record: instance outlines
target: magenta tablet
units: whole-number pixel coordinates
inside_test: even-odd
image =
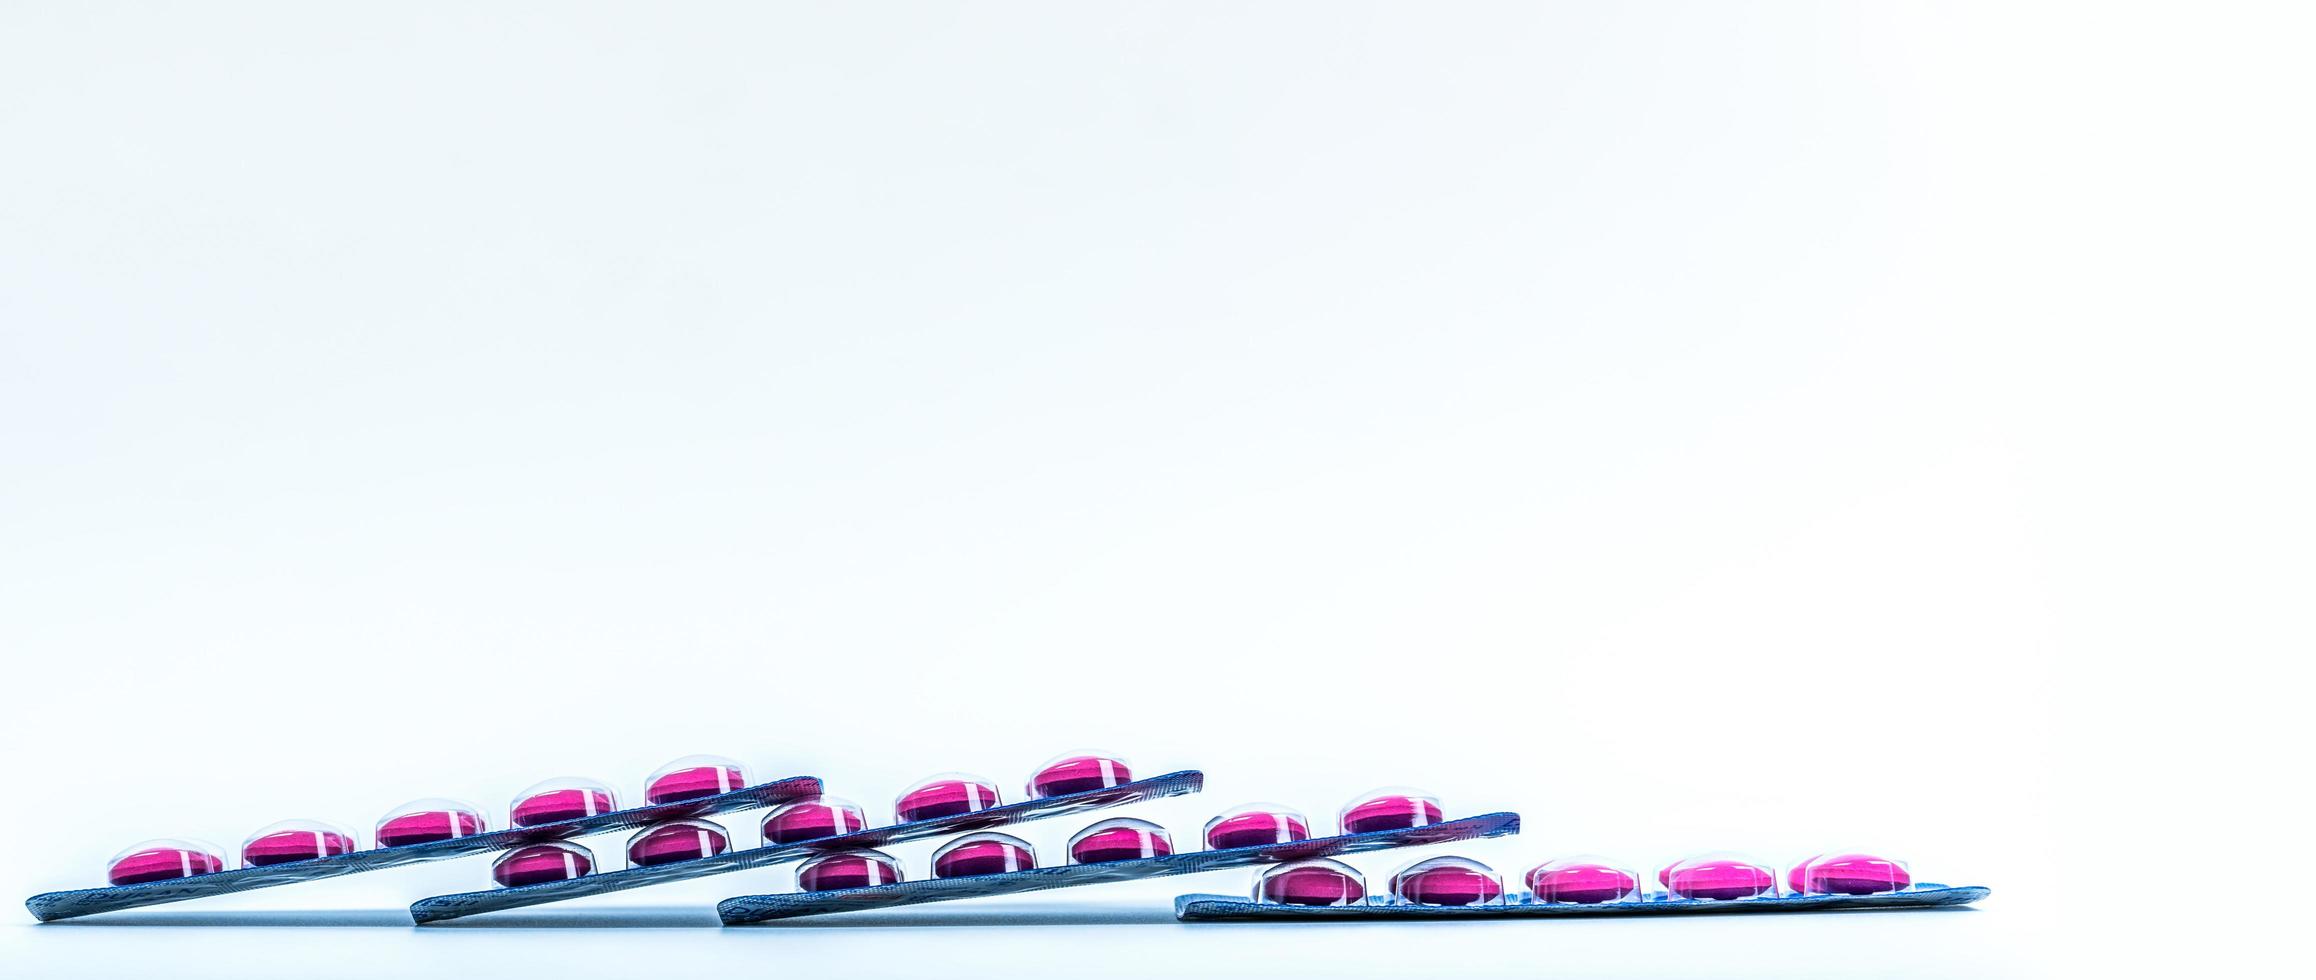
[[[797,873],[798,886],[802,891],[816,892],[894,884],[904,880],[898,862],[882,852],[867,848],[831,853],[808,861],[799,866]]]
[[[594,862],[592,853],[584,847],[570,842],[556,841],[525,846],[506,852],[494,861],[491,871],[494,881],[504,887],[517,887],[578,878],[593,872]]]
[[[647,779],[645,794],[647,803],[655,805],[716,796],[742,789],[749,785],[749,773],[739,762],[718,756],[696,755],[677,759],[656,771]]]
[[[1792,871],[1794,892],[1806,895],[1863,895],[1902,891],[1913,884],[1908,867],[1902,862],[1862,853],[1840,853],[1812,858]]]
[[[937,878],[952,878],[1004,873],[1037,868],[1034,850],[1027,842],[1013,836],[996,833],[977,833],[961,837],[936,850],[932,858],[933,875]]]
[[[260,829],[245,840],[241,850],[243,867],[260,867],[349,853],[357,849],[352,832],[321,821],[294,819],[279,822]]]
[[[1363,794],[1341,809],[1338,822],[1343,833],[1347,834],[1428,826],[1443,820],[1443,812],[1438,799],[1420,791],[1403,788],[1385,788]]]
[[[1776,894],[1777,876],[1772,868],[1739,858],[1707,856],[1688,860],[1667,867],[1660,872],[1660,880],[1671,894],[1682,898],[1713,900],[1733,900]]]
[[[388,812],[375,826],[374,838],[378,847],[386,848],[453,839],[481,834],[487,830],[486,821],[474,807],[458,801],[438,798],[427,798],[406,803]]]
[[[1148,821],[1131,818],[1116,818],[1099,822],[1084,829],[1070,839],[1068,846],[1071,863],[1092,864],[1164,856],[1172,853],[1171,837],[1165,829]]]
[[[577,777],[562,777],[541,782],[519,793],[510,805],[510,822],[517,827],[531,827],[591,817],[619,809],[615,793],[603,782]]]
[[[198,876],[225,870],[225,860],[218,848],[203,842],[179,839],[154,839],[136,844],[113,857],[108,863],[108,882],[117,886]]]
[[[698,859],[723,853],[730,848],[729,833],[717,823],[699,819],[685,819],[664,822],[647,827],[630,837],[626,850],[629,866],[644,867]]]
[[[1596,860],[1577,858],[1565,858],[1541,863],[1526,874],[1526,882],[1536,901],[1549,903],[1596,904],[1620,901],[1638,897],[1638,878],[1633,872]]]
[[[1469,906],[1500,903],[1503,897],[1503,888],[1499,876],[1485,864],[1458,856],[1442,856],[1415,862],[1394,873],[1390,880],[1390,897],[1395,903],[1413,905]]]
[[[1356,870],[1340,862],[1326,859],[1312,859],[1279,865],[1264,871],[1257,881],[1253,895],[1255,901],[1306,906],[1340,906],[1365,904],[1367,895],[1365,880]]]
[[[850,801],[825,795],[783,805],[770,811],[760,824],[766,844],[783,845],[858,832],[866,827],[865,810]]]
[[[1109,755],[1080,753],[1060,756],[1041,766],[1031,778],[1026,789],[1030,798],[1039,799],[1111,787],[1132,781],[1131,768],[1121,759]]]
[[[980,811],[1000,805],[1001,801],[995,785],[984,778],[953,772],[934,775],[913,785],[898,797],[895,804],[897,821],[903,823]]]
[[[1208,849],[1217,850],[1260,845],[1291,843],[1310,839],[1309,823],[1301,813],[1289,808],[1272,804],[1258,803],[1244,805],[1227,810],[1213,818],[1205,825],[1203,836]]]

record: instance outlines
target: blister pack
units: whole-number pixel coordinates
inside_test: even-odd
[[[1008,804],[994,781],[959,773],[943,773],[917,782],[894,799],[894,824],[871,828],[865,810],[850,801],[824,796],[798,800],[768,812],[760,823],[764,845],[732,851],[725,828],[703,821],[647,828],[628,843],[626,868],[607,871],[592,859],[549,866],[565,873],[513,882],[495,877],[502,887],[422,899],[409,907],[414,922],[424,924],[786,863],[804,862],[798,872],[815,880],[877,881],[875,862],[828,861],[836,854],[877,854],[873,848],[952,834],[960,834],[1198,792],[1203,786],[1203,772],[1188,770],[1137,780],[1125,760],[1106,754],[1072,753],[1046,763],[1030,778],[1023,801]],[[958,863],[980,860],[978,852],[957,856]]]
[[[416,800],[389,810],[373,827],[374,847],[362,850],[352,830],[322,821],[290,820],[263,827],[244,842],[236,869],[225,850],[196,840],[164,839],[133,845],[108,862],[107,887],[45,893],[28,898],[26,906],[38,920],[48,921],[208,897],[472,855],[506,851],[501,863],[524,850],[574,838],[772,806],[822,793],[817,777],[794,777],[756,784],[741,764],[713,756],[693,756],[672,762],[647,778],[643,805],[621,810],[615,793],[598,781],[580,779],[549,780],[518,794],[509,807],[510,827],[493,831],[482,811],[471,804],[436,798]]]
[[[1262,804],[1236,807],[1217,816],[1203,827],[1202,848],[1180,849],[1167,829],[1137,818],[1110,819],[1085,827],[1069,839],[1063,865],[1043,866],[1028,843],[1002,835],[977,835],[950,842],[933,855],[929,879],[910,881],[897,860],[872,848],[827,854],[798,869],[798,892],[734,897],[718,904],[718,915],[726,925],[1019,893],[1287,862],[1304,862],[1348,854],[1515,834],[1519,828],[1518,814],[1500,812],[1447,821],[1437,800],[1413,791],[1385,790],[1361,795],[1339,814],[1340,835],[1320,838],[1310,837],[1310,821],[1291,808]]]
[[[1336,860],[1301,861],[1265,870],[1247,897],[1205,894],[1179,896],[1175,915],[1183,921],[1228,920],[1322,921],[1709,914],[1920,908],[1968,904],[1991,894],[1987,887],[1918,883],[1905,863],[1854,850],[1820,854],[1791,865],[1782,878],[1775,867],[1730,853],[1704,854],[1667,864],[1656,872],[1653,890],[1630,866],[1590,855],[1555,858],[1532,867],[1523,877],[1524,891],[1508,891],[1500,875],[1483,863],[1459,856],[1432,857],[1394,870],[1378,895],[1358,871]]]

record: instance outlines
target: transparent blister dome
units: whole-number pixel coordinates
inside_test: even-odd
[[[1741,855],[1725,852],[1714,852],[1689,858],[1667,866],[1658,872],[1658,881],[1672,897],[1680,899],[1727,901],[1776,896],[1778,884],[1776,869]]]
[[[591,851],[578,844],[566,841],[554,841],[523,846],[503,853],[492,863],[491,872],[493,880],[502,887],[517,887],[580,878],[595,871],[595,860]]]
[[[1029,780],[1026,789],[1029,799],[1040,799],[1112,787],[1133,781],[1132,769],[1122,758],[1104,753],[1078,752],[1058,756],[1041,765]]]
[[[1229,809],[1209,820],[1203,830],[1203,838],[1208,849],[1216,850],[1252,846],[1291,843],[1310,839],[1309,821],[1299,811],[1280,805],[1265,803],[1250,803]]]
[[[352,831],[323,821],[307,819],[290,819],[267,825],[246,838],[241,848],[242,867],[259,867],[351,853],[358,848]]]
[[[374,830],[376,846],[386,848],[453,839],[481,834],[487,831],[487,823],[479,811],[470,804],[443,798],[426,798],[408,802],[391,810],[378,821]]]
[[[1901,892],[1913,887],[1914,881],[1907,863],[1856,850],[1844,850],[1814,856],[1793,866],[1788,873],[1787,882],[1790,892],[1799,895],[1862,895]]]
[[[1499,875],[1484,863],[1458,856],[1442,856],[1415,861],[1394,872],[1389,881],[1389,901],[1399,905],[1476,906],[1498,905],[1504,902],[1504,889]]]
[[[1001,799],[994,783],[980,777],[958,772],[947,772],[928,777],[914,784],[896,798],[895,807],[897,821],[903,823],[981,811],[1001,805]]]
[[[1344,834],[1350,834],[1428,826],[1443,821],[1443,811],[1437,798],[1420,790],[1404,787],[1384,787],[1359,795],[1339,811],[1339,825]]]
[[[937,878],[953,878],[1004,873],[1034,869],[1037,865],[1034,848],[1024,840],[1006,834],[985,832],[965,835],[937,849],[932,856],[933,875]]]
[[[653,824],[630,836],[626,850],[629,865],[635,867],[651,866],[698,859],[723,853],[730,848],[730,837],[725,828],[711,821],[699,819],[682,819]]]
[[[674,760],[652,773],[646,781],[645,797],[647,804],[656,805],[715,796],[746,788],[750,783],[750,775],[743,765],[731,759],[713,755],[693,755]]]
[[[1363,876],[1352,867],[1331,859],[1311,859],[1278,865],[1262,871],[1252,892],[1256,902],[1308,906],[1351,906],[1367,904],[1367,888]]]
[[[854,802],[835,797],[823,795],[792,802],[775,808],[766,814],[761,824],[761,830],[765,843],[775,845],[785,845],[857,832],[866,828],[867,822],[864,810]]]
[[[809,893],[901,883],[905,880],[898,862],[883,852],[871,849],[856,849],[829,853],[804,862],[797,869],[798,888]]]
[[[1090,825],[1069,839],[1068,848],[1071,864],[1093,864],[1165,856],[1173,853],[1170,833],[1158,824],[1135,818],[1113,818]]]
[[[155,839],[138,843],[118,853],[107,862],[109,884],[117,886],[192,877],[226,870],[227,866],[223,851],[215,845],[192,839]]]
[[[1640,879],[1634,871],[1603,858],[1591,855],[1576,855],[1546,861],[1529,870],[1524,879],[1533,900],[1547,904],[1601,904],[1641,900]]]
[[[601,781],[579,777],[559,777],[540,782],[520,792],[510,804],[510,823],[516,827],[532,827],[591,817],[620,809],[614,790]]]

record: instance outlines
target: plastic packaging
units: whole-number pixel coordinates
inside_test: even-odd
[[[783,845],[858,832],[867,826],[865,812],[858,805],[843,799],[824,795],[783,805],[767,813],[761,824],[762,836],[767,844]]]
[[[826,854],[806,861],[797,868],[798,887],[804,892],[817,892],[895,884],[905,880],[898,862],[883,852],[871,849],[855,849]]]
[[[905,823],[984,810],[1002,805],[996,786],[988,780],[962,773],[948,772],[928,777],[911,786],[896,799],[895,808],[898,822]]]
[[[1362,794],[1339,811],[1339,827],[1346,834],[1427,826],[1443,821],[1443,810],[1437,798],[1418,790],[1402,787],[1385,787]]]
[[[1586,855],[1560,858],[1541,863],[1527,872],[1525,881],[1533,899],[1538,902],[1564,904],[1596,904],[1641,900],[1638,877],[1633,871],[1618,866],[1603,858]]]
[[[952,878],[1023,871],[1037,867],[1034,847],[1019,838],[999,833],[985,832],[966,835],[938,848],[932,856],[933,875],[937,878]]]
[[[1112,755],[1093,753],[1072,753],[1058,756],[1039,767],[1030,779],[1026,789],[1028,798],[1041,799],[1112,787],[1133,781],[1131,768],[1124,760]]]
[[[1462,906],[1501,904],[1505,892],[1500,877],[1488,866],[1474,860],[1457,856],[1440,856],[1416,861],[1395,872],[1390,878],[1390,901],[1396,904]]]
[[[244,840],[241,850],[243,867],[262,867],[349,853],[358,849],[353,832],[322,821],[305,819],[279,821],[260,829]]]
[[[1280,805],[1264,803],[1251,803],[1229,809],[1211,819],[1204,827],[1203,838],[1207,848],[1216,850],[1250,846],[1291,843],[1310,839],[1309,822],[1300,812]]]
[[[1091,825],[1070,838],[1068,848],[1071,862],[1077,864],[1092,864],[1166,856],[1173,852],[1170,834],[1162,827],[1149,821],[1132,818],[1113,818]]]
[[[631,836],[625,850],[630,867],[644,867],[693,860],[720,854],[729,849],[730,837],[725,828],[713,822],[700,819],[683,819],[652,825]]]
[[[552,841],[524,846],[504,853],[494,861],[491,870],[492,878],[502,887],[517,887],[578,878],[591,873],[595,866],[593,853],[581,845],[565,841]]]
[[[543,781],[519,793],[510,805],[510,823],[516,827],[532,827],[595,816],[619,809],[616,795],[609,786],[599,781],[578,777],[561,777]]]
[[[1265,870],[1258,878],[1253,894],[1255,901],[1304,906],[1334,906],[1363,905],[1368,901],[1364,877],[1353,868],[1340,862],[1322,858],[1287,863]]]
[[[745,788],[750,782],[750,775],[744,766],[733,760],[715,755],[694,755],[677,759],[658,769],[647,779],[645,794],[647,803],[655,805],[716,796]]]
[[[406,803],[391,810],[379,820],[375,828],[374,838],[379,848],[392,848],[479,835],[489,830],[479,810],[468,804],[443,798],[426,798]]]
[[[226,862],[221,850],[214,845],[191,839],[155,839],[137,843],[117,854],[107,862],[109,883],[117,886],[200,876],[225,870]]]

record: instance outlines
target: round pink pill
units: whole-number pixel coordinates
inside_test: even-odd
[[[480,813],[470,805],[448,799],[430,798],[410,802],[394,809],[381,819],[375,827],[374,838],[378,847],[385,848],[447,840],[480,834],[486,831],[487,825]]]
[[[108,863],[107,882],[116,886],[192,877],[224,871],[227,865],[219,849],[203,842],[178,839],[156,839],[139,843],[114,856]]]
[[[1216,850],[1243,847],[1291,843],[1310,839],[1309,823],[1302,814],[1286,807],[1269,804],[1248,804],[1228,810],[1210,820],[1205,826],[1203,835],[1208,848]]]
[[[586,848],[569,842],[557,841],[525,846],[506,852],[494,861],[491,872],[493,878],[500,886],[517,887],[578,878],[591,873],[594,867],[593,855]]]
[[[242,846],[242,866],[247,867],[267,866],[349,853],[356,849],[353,833],[323,822],[311,820],[286,820],[262,828],[247,839]]]
[[[608,786],[598,781],[576,777],[563,777],[542,782],[519,793],[510,806],[510,822],[517,827],[532,827],[575,820],[611,812],[619,808],[614,793]]]
[[[1636,895],[1639,881],[1633,873],[1607,864],[1578,859],[1561,859],[1540,864],[1526,874],[1526,884],[1538,902],[1566,904],[1598,904],[1618,901]]]
[[[846,800],[828,796],[820,796],[783,805],[770,811],[762,821],[761,830],[766,843],[778,845],[791,844],[858,832],[866,827],[865,812],[858,805]]]
[[[923,780],[906,790],[896,801],[895,808],[898,822],[904,823],[981,811],[1001,804],[995,785],[987,780],[961,773],[943,773]]]
[[[1091,825],[1072,837],[1068,844],[1071,862],[1079,864],[1093,864],[1164,856],[1172,853],[1171,837],[1165,829],[1148,821],[1131,818],[1114,818]]]
[[[1734,900],[1775,893],[1777,875],[1767,867],[1736,858],[1698,858],[1672,865],[1660,872],[1660,880],[1672,894],[1684,898],[1714,900]]]
[[[1133,781],[1131,769],[1121,758],[1097,754],[1066,754],[1046,763],[1031,777],[1027,789],[1030,798],[1040,799],[1112,787]]]
[[[964,836],[938,849],[932,857],[933,874],[938,878],[952,878],[1003,873],[1032,869],[1037,866],[1033,848],[1025,841],[1008,835],[993,833],[981,833]]]
[[[735,761],[718,756],[694,755],[676,760],[656,771],[646,780],[646,803],[657,805],[716,796],[746,788],[749,783],[749,776],[745,768]]]
[[[1498,903],[1504,894],[1499,877],[1490,867],[1470,859],[1452,856],[1444,856],[1419,861],[1405,867],[1392,876],[1390,886],[1393,899],[1400,904],[1463,906]]]
[[[1913,884],[1910,872],[1903,863],[1867,854],[1845,853],[1814,858],[1796,871],[1801,880],[1794,890],[1803,894],[1848,895],[1874,894],[1904,890]]]
[[[729,846],[729,836],[723,827],[706,820],[689,819],[669,821],[647,827],[630,838],[626,852],[630,866],[648,866],[693,860],[723,853]]]
[[[817,892],[895,884],[904,880],[898,863],[888,855],[876,850],[860,849],[827,854],[800,865],[797,874],[799,888],[804,891]]]
[[[1257,902],[1312,906],[1340,906],[1366,904],[1366,887],[1363,877],[1354,869],[1339,862],[1326,859],[1312,859],[1279,865],[1265,871],[1258,880],[1253,896]]]
[[[1350,834],[1427,826],[1440,822],[1444,816],[1438,799],[1419,791],[1400,788],[1373,790],[1342,808],[1339,824],[1344,834]]]

